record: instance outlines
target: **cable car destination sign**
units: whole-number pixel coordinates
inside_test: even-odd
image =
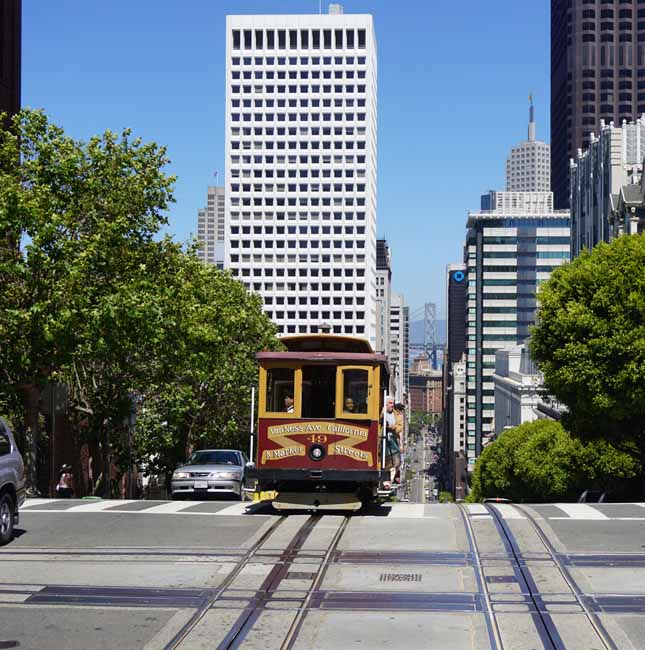
[[[327,452],[328,456],[339,455],[348,457],[372,467],[374,463],[373,453],[355,447],[367,441],[369,436],[368,428],[335,422],[297,422],[271,426],[267,427],[267,438],[280,447],[276,449],[264,449],[260,463],[264,464],[268,461],[274,461],[296,456],[305,456],[307,445],[291,438],[295,436],[306,436],[307,443],[327,444]],[[328,436],[339,437],[330,441]]]

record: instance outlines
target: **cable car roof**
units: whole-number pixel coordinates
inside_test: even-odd
[[[304,335],[286,336],[279,339],[290,352],[303,351],[332,352],[363,353],[375,354],[368,340],[354,337],[324,334],[308,334]]]

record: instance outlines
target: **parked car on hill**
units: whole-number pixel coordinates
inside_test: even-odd
[[[26,494],[25,489],[24,464],[12,433],[7,423],[0,417],[0,546],[7,544],[13,537],[14,526],[19,523],[19,509],[24,503]]]
[[[215,494],[228,494],[242,500],[244,496],[244,483],[248,459],[244,453],[236,450],[216,449],[208,449],[194,452],[185,464],[177,468],[172,475],[171,486],[171,499],[190,498],[201,498]]]

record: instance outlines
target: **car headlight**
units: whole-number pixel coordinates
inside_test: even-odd
[[[173,475],[173,479],[182,479],[189,478],[189,476],[190,476],[188,472],[174,472]]]
[[[212,472],[210,475],[211,478],[215,478],[225,480],[241,480],[241,473],[237,472]]]

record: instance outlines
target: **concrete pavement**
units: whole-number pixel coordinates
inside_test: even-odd
[[[0,646],[39,650],[114,648],[156,650],[234,648],[376,648],[533,649],[548,648],[641,650],[645,643],[645,504],[468,505],[403,503],[371,508],[359,516],[243,514],[243,504],[219,503],[33,501],[22,512],[18,538],[0,550]]]

